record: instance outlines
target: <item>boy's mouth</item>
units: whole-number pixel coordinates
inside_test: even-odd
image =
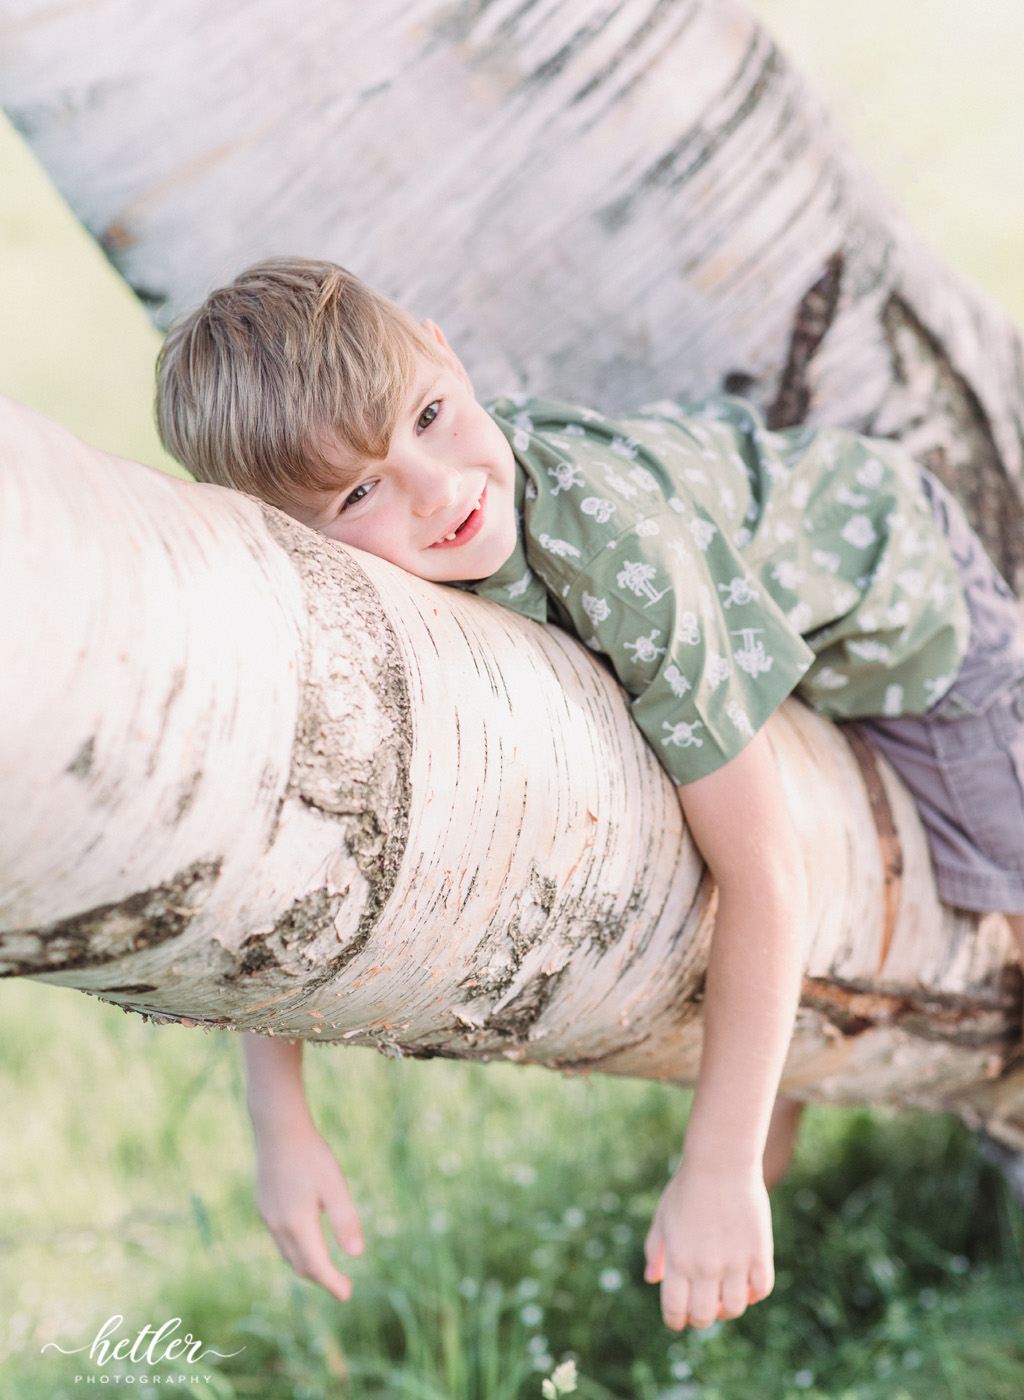
[[[430,548],[448,548],[463,545],[473,538],[482,526],[484,518],[486,495],[486,485],[471,512],[453,529],[433,544]]]

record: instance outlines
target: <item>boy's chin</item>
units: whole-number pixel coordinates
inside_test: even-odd
[[[513,540],[512,546],[502,555],[493,562],[493,567],[489,568],[472,581],[479,581],[490,577],[499,572],[509,561],[512,557],[515,551],[515,540]]]

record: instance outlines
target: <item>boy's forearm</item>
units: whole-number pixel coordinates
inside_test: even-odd
[[[677,789],[684,814],[718,885],[718,907],[707,972],[702,1058],[686,1142],[686,1160],[751,1167],[760,1163],[772,1107],[791,1034],[798,999],[802,964],[802,939],[807,913],[806,878],[802,854],[788,813],[770,746],[761,732],[738,758],[705,780]]]
[[[270,1133],[282,1133],[312,1126],[302,1079],[302,1041],[244,1033],[242,1037],[247,1083],[247,1103],[254,1130],[258,1138]]]
[[[792,1031],[799,994],[801,967],[801,937],[806,907],[803,870],[775,872],[740,886],[720,884],[718,912],[709,960],[704,1009],[704,1038],[699,1076],[687,1134],[686,1155],[690,1163],[760,1168],[771,1112]]]

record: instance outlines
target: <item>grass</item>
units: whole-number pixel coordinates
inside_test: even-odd
[[[161,339],[140,304],[57,195],[43,172],[0,112],[0,326],[0,391],[49,415],[89,443],[177,475],[185,475],[159,444],[152,411],[154,363]]]
[[[368,1252],[351,1266],[356,1292],[347,1306],[290,1276],[255,1216],[237,1047],[230,1035],[153,1026],[72,992],[25,983],[0,987],[4,1020],[0,1082],[7,1136],[0,1164],[0,1318],[1,1390],[22,1400],[76,1400],[95,1364],[42,1346],[87,1347],[108,1317],[122,1315],[121,1337],[180,1316],[184,1331],[235,1357],[186,1369],[186,1385],[143,1384],[146,1366],[121,1366],[136,1394],[150,1400],[185,1394],[219,1400],[532,1400],[558,1361],[576,1358],[581,1400],[815,1400],[1018,1400],[1024,1389],[1022,1214],[961,1126],[947,1118],[812,1110],[795,1168],[774,1203],[779,1277],[775,1295],[737,1323],[676,1337],[659,1322],[656,1291],[641,1283],[642,1238],[681,1135],[686,1096],[660,1085],[561,1076],[517,1067],[386,1061],[367,1052],[326,1046],[309,1053],[308,1077],[316,1117],[341,1157],[367,1230]]]

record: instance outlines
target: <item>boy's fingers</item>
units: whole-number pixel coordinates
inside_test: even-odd
[[[325,1256],[323,1260],[313,1263],[308,1263],[294,1270],[299,1276],[320,1285],[341,1301],[348,1301],[352,1292],[352,1284],[350,1279],[334,1267],[329,1256]]]
[[[748,1304],[750,1288],[747,1276],[742,1273],[729,1273],[723,1281],[721,1291],[721,1302],[718,1313],[719,1317],[729,1320],[739,1317],[745,1311]]]
[[[699,1280],[691,1285],[688,1309],[688,1322],[695,1328],[702,1329],[711,1325],[717,1318],[720,1304],[719,1281]]]
[[[325,1211],[336,1239],[343,1250],[350,1255],[358,1255],[363,1252],[364,1244],[360,1223],[354,1206],[346,1190],[345,1194],[325,1203]]]
[[[748,1302],[753,1303],[761,1301],[770,1294],[774,1286],[774,1270],[770,1263],[762,1265],[755,1265],[751,1268],[749,1276],[749,1289]]]
[[[662,1282],[661,1293],[661,1303],[662,1313],[666,1326],[673,1330],[680,1331],[687,1325],[691,1293],[689,1282],[686,1278],[676,1280],[670,1278]]]
[[[352,1293],[352,1281],[336,1268],[330,1258],[318,1221],[313,1232],[289,1233],[278,1238],[277,1242],[286,1261],[297,1275],[320,1285],[342,1301],[347,1301]]]
[[[644,1250],[645,1260],[644,1281],[654,1284],[661,1281],[664,1274],[664,1242],[659,1229],[652,1225],[645,1240]]]
[[[350,1299],[352,1292],[352,1284],[350,1279],[335,1268],[328,1260],[326,1266],[319,1270],[296,1271],[303,1277],[319,1285],[341,1301],[346,1302]]]

